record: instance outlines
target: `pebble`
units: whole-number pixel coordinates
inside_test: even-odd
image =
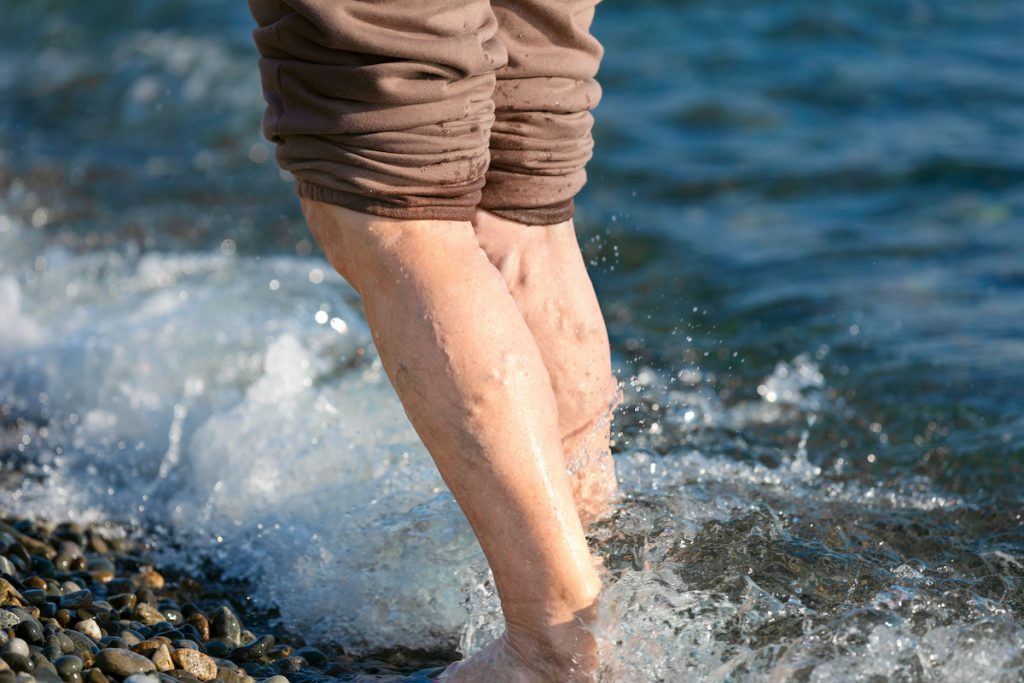
[[[108,598],[108,602],[116,609],[121,609],[126,608],[133,609],[137,603],[137,596],[133,593],[120,593],[109,597]]]
[[[90,590],[84,589],[68,593],[62,596],[60,600],[60,607],[71,610],[75,610],[83,608],[87,608],[93,605],[93,595]]]
[[[43,630],[41,625],[34,617],[30,617],[21,621],[15,628],[15,634],[32,644],[41,644],[43,640]]]
[[[83,669],[83,664],[82,659],[74,655],[65,655],[55,660],[54,664],[58,673],[62,678],[66,679],[75,674],[80,674]]]
[[[89,637],[94,641],[99,641],[103,636],[99,626],[94,619],[86,619],[75,624],[75,630]]]
[[[233,647],[238,647],[241,643],[241,625],[236,615],[226,606],[221,606],[214,614],[210,627],[210,631],[212,636],[223,640]]]
[[[78,631],[65,629],[62,633],[65,637],[72,641],[72,648],[73,653],[82,656],[85,652],[93,656],[99,652],[99,648],[93,640],[84,634]]]
[[[8,665],[10,669],[16,672],[30,672],[34,667],[31,660],[28,656],[11,652],[0,653],[0,658]]]
[[[89,672],[85,680],[88,683],[109,683],[109,679],[97,668],[92,668]]]
[[[153,625],[164,621],[164,617],[157,609],[147,602],[141,602],[136,605],[133,612],[136,618],[145,625]]]
[[[327,664],[328,658],[323,652],[316,648],[312,647],[304,647],[294,652],[293,655],[301,657],[312,666],[317,667],[322,667]]]
[[[96,659],[96,664],[101,671],[106,674],[112,674],[123,678],[135,673],[144,673],[155,671],[156,667],[154,663],[146,657],[128,650],[118,649],[105,649],[100,651]]]
[[[154,662],[157,670],[161,672],[166,672],[175,668],[173,658],[172,660],[171,652],[167,645],[161,643],[159,648],[149,655],[150,659]]]
[[[172,658],[175,664],[180,668],[190,673],[201,681],[208,681],[217,677],[217,665],[211,657],[195,650],[183,648],[174,650],[172,654]]]
[[[133,674],[125,678],[124,683],[157,683],[160,679],[157,677],[152,675],[139,673],[141,674]]]
[[[47,593],[43,590],[34,588],[22,591],[21,596],[22,601],[28,604],[28,605],[39,606],[46,602]]]
[[[339,669],[336,659],[308,646],[292,653],[292,647],[270,636],[247,630],[232,607],[222,602],[218,605],[194,578],[169,580],[146,560],[146,555],[133,541],[115,537],[108,541],[102,528],[85,528],[68,522],[52,528],[35,522],[10,522],[0,514],[0,683],[257,683],[290,683],[285,676],[269,674],[300,672],[299,677],[319,680],[355,672],[350,663]],[[387,662],[367,662],[367,670],[389,675]]]

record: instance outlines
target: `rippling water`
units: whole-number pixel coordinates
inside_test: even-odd
[[[606,558],[605,681],[1018,681],[1024,676],[1024,7],[1009,0],[608,2],[601,5],[596,31],[607,47],[591,181],[580,202],[581,238],[607,315],[626,401],[617,419],[616,458],[627,497],[613,518],[593,529],[592,546]],[[142,522],[159,541],[174,539],[186,557],[209,556],[226,574],[251,581],[255,602],[278,609],[282,626],[363,652],[396,647],[473,650],[498,628],[495,600],[476,544],[387,386],[353,294],[318,257],[258,129],[261,104],[244,3],[147,0],[115,6],[0,0],[0,415],[5,509],[45,516],[75,515]]]

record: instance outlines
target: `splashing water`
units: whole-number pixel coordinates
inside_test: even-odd
[[[4,449],[17,454],[30,476],[13,492],[20,509],[38,515],[130,519],[175,535],[187,556],[206,555],[227,573],[262,587],[256,598],[280,610],[282,624],[358,651],[393,647],[478,649],[501,631],[501,619],[491,580],[467,525],[406,421],[374,354],[365,325],[352,307],[353,293],[318,260],[215,253],[132,254],[130,250],[77,254],[44,245],[37,232],[9,220],[1,243],[0,328],[5,330],[0,387],[6,422],[20,426]],[[984,672],[983,680],[1008,680],[1023,669],[1024,630],[1015,622],[1012,595],[1023,575],[1020,555],[959,536],[933,537],[932,528],[967,529],[978,511],[959,497],[940,494],[926,481],[890,486],[847,478],[809,462],[806,442],[819,417],[834,410],[820,365],[803,354],[757,383],[755,400],[727,403],[706,388],[667,380],[642,367],[628,391],[625,412],[644,416],[616,458],[625,498],[614,516],[593,528],[592,547],[605,559],[604,680],[871,680],[872,676],[955,682],[967,671]],[[729,453],[737,438],[762,425],[802,433],[792,450],[772,459]],[[991,568],[985,578],[968,570],[977,561]],[[966,546],[958,558],[945,558],[952,543]],[[39,254],[30,270],[18,269],[29,253]]]

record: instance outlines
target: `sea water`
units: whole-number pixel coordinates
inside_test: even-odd
[[[1024,673],[1024,314],[1024,122],[1020,7],[1009,1],[834,4],[810,2],[603,3],[595,30],[607,47],[596,154],[579,211],[580,236],[610,327],[615,367],[626,396],[616,418],[614,449],[624,496],[613,515],[591,529],[592,548],[605,559],[601,633],[605,681],[1018,681]],[[473,652],[502,628],[492,584],[472,533],[407,422],[381,368],[354,294],[315,252],[258,130],[260,99],[245,8],[234,3],[166,3],[153,0],[108,14],[62,4],[2,2],[0,160],[0,409],[5,513],[139,523],[172,562],[198,567],[203,560],[250,587],[251,609],[276,609],[280,628],[360,653],[398,647]]]

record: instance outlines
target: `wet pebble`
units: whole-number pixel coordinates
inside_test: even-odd
[[[211,657],[195,650],[185,648],[177,649],[172,652],[172,658],[177,667],[182,669],[192,674],[200,681],[208,681],[217,677],[217,665]]]
[[[79,590],[63,595],[60,600],[60,607],[69,610],[75,610],[83,608],[87,608],[93,605],[93,593],[89,590]]]
[[[105,649],[100,651],[96,659],[96,665],[103,673],[115,675],[123,678],[136,673],[144,673],[155,671],[156,667],[154,663],[146,657],[128,650],[118,649]]]
[[[30,617],[20,622],[15,628],[16,635],[32,644],[42,644],[43,640],[43,630],[41,624],[34,618]]]
[[[62,678],[66,680],[74,674],[81,674],[83,670],[83,663],[80,657],[72,655],[66,655],[55,659],[54,664],[57,672]]]
[[[210,627],[211,636],[222,640],[234,647],[241,645],[241,625],[237,617],[231,609],[226,606],[221,606],[214,614]]]
[[[100,628],[94,619],[86,619],[75,624],[74,630],[87,636],[94,641],[98,641],[103,638],[103,635]]]

